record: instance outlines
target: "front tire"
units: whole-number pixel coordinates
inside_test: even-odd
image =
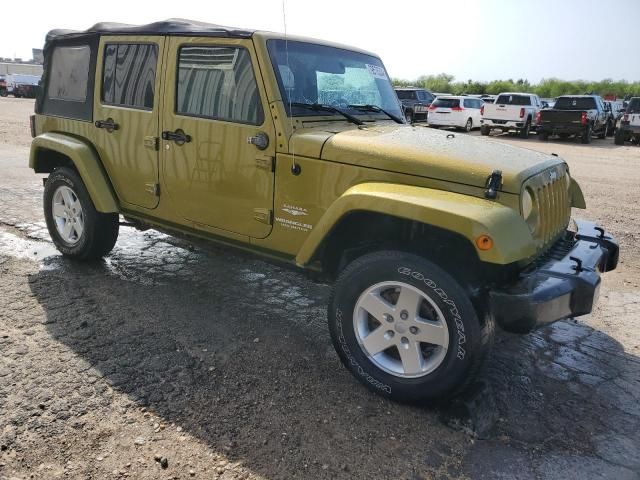
[[[412,124],[414,123],[414,119],[413,114],[411,111],[406,111],[405,113],[405,117],[406,121],[408,124]]]
[[[94,260],[104,256],[111,251],[118,237],[119,225],[119,218],[117,213],[102,213],[97,211],[82,180],[76,171],[70,168],[62,167],[51,173],[46,182],[44,190],[44,212],[47,226],[51,237],[56,247],[63,255],[80,260]]]
[[[473,127],[473,122],[471,118],[469,118],[466,123],[464,129],[467,133],[472,131]]]
[[[354,261],[345,268],[334,285],[329,304],[328,316],[330,333],[335,348],[342,362],[360,382],[376,393],[394,400],[404,402],[421,402],[446,399],[461,392],[475,376],[490,346],[493,334],[493,323],[488,319],[482,327],[468,295],[454,279],[438,266],[419,256],[398,251],[382,251],[365,255]]]
[[[606,122],[602,129],[602,131],[598,134],[598,138],[601,139],[605,139],[608,135],[609,137],[609,124],[607,123]]]

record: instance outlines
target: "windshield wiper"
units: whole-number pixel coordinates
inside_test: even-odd
[[[357,125],[362,125],[365,123],[356,117],[345,112],[335,107],[328,105],[313,103],[292,102],[290,105],[293,107],[297,107],[306,108],[317,112],[322,111],[337,113],[341,115],[350,122],[351,122]]]
[[[349,108],[352,108],[367,112],[372,112],[385,114],[390,118],[397,123],[402,124],[406,123],[402,119],[395,115],[387,111],[376,105],[364,104],[365,105],[354,104],[352,105],[348,105]]]

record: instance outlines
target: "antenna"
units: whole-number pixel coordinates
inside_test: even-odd
[[[287,69],[287,73],[292,72],[290,68],[289,62],[288,39],[287,31],[286,12],[286,0],[282,0],[282,9],[284,30],[285,42],[285,54]],[[292,162],[291,171],[294,175],[298,175],[300,172],[300,168],[297,164],[295,158],[295,149],[294,142],[289,141],[289,144],[291,148]],[[293,117],[291,111],[292,107],[291,92],[289,92],[285,89],[287,95],[289,120],[292,134],[293,134],[294,127],[293,122],[294,124]]]

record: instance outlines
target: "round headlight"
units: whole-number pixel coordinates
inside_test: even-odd
[[[533,199],[531,191],[527,188],[522,195],[521,204],[523,219],[528,220],[531,215],[533,211]]]

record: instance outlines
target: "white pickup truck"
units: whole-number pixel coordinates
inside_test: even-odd
[[[537,95],[528,93],[510,93],[508,92],[499,94],[494,103],[485,103],[481,111],[481,134],[486,136],[490,134],[491,130],[498,129],[504,132],[511,131],[516,131],[523,138],[528,138],[531,128],[535,129],[537,118],[537,114],[542,108],[542,102]]]
[[[640,146],[640,97],[633,97],[630,100],[620,120],[615,133],[615,138],[614,140],[616,145],[624,145],[625,141],[632,141]]]

